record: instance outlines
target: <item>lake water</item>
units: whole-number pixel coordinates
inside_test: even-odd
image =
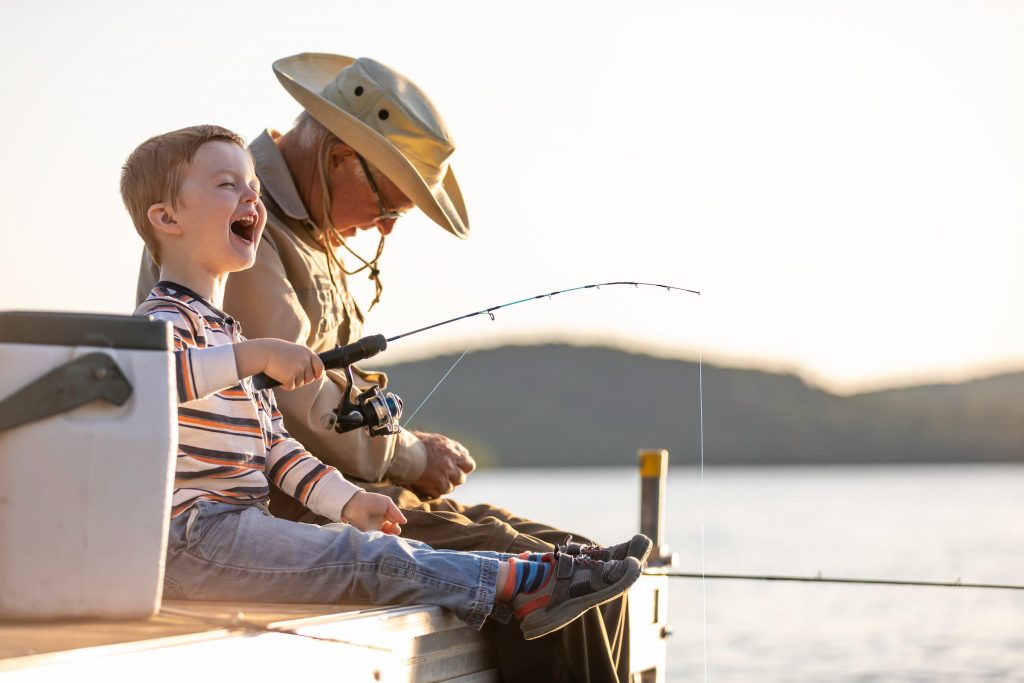
[[[805,468],[713,468],[705,470],[702,496],[697,469],[671,468],[668,487],[667,540],[679,557],[678,571],[700,573],[703,518],[705,572],[862,578],[1024,584],[1024,465],[972,465]],[[699,579],[670,579],[670,619],[675,634],[669,641],[668,680],[674,683],[705,681],[724,683],[775,682],[1024,682],[1024,591],[708,580],[703,586]],[[552,522],[605,543],[626,539],[638,529],[639,479],[634,468],[588,470],[493,470],[474,473],[456,497],[463,502],[493,502],[540,521]]]

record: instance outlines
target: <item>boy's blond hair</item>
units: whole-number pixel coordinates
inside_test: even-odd
[[[129,156],[122,169],[120,184],[121,196],[137,231],[142,238],[155,263],[160,264],[159,246],[147,214],[153,204],[164,202],[176,207],[187,168],[202,145],[216,140],[232,142],[245,149],[245,141],[241,136],[223,127],[212,125],[197,125],[152,137],[137,147]]]

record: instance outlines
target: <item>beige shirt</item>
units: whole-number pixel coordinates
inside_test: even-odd
[[[268,210],[268,221],[252,268],[230,275],[226,286],[224,310],[240,322],[246,338],[274,337],[304,344],[317,353],[358,340],[362,332],[363,315],[348,291],[344,273],[330,260],[324,247],[314,238],[318,229],[312,222],[274,140],[275,132],[265,130],[250,146]],[[413,434],[404,430],[397,436],[369,437],[362,429],[341,435],[324,427],[324,419],[340,404],[345,378],[343,371],[327,371],[323,378],[292,391],[275,390],[275,397],[289,432],[320,460],[357,479],[374,482],[387,478],[404,484],[416,481],[426,467],[426,447]],[[149,256],[144,254],[138,289],[144,299],[158,278],[156,268]],[[359,371],[355,382],[364,387],[371,383],[387,384],[385,374]]]

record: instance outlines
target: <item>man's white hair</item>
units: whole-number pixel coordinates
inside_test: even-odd
[[[296,136],[299,147],[313,151],[322,150],[325,146],[341,140],[307,112],[303,111],[296,119],[292,132]]]

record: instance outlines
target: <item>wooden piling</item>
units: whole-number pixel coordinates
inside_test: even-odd
[[[655,546],[648,564],[655,566],[665,564],[669,557],[669,549],[664,536],[664,511],[669,455],[666,449],[641,449],[637,452],[641,485],[640,508],[640,532],[652,539]]]

